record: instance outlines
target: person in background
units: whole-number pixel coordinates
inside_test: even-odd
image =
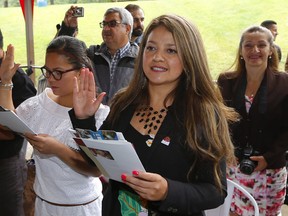
[[[64,19],[61,24],[62,25],[58,24],[56,26],[57,31],[55,37],[55,38],[62,35],[68,35],[74,37],[76,37],[78,34],[78,21],[76,16],[73,16],[74,12],[78,7],[76,6],[71,6],[69,10],[65,13]]]
[[[35,160],[36,170],[34,189],[37,196],[35,203],[35,216],[61,215],[65,216],[76,215],[90,216],[101,215],[102,191],[102,185],[98,177],[100,174],[98,168],[93,165],[85,158],[73,139],[73,135],[67,130],[73,127],[69,118],[68,111],[73,107],[73,80],[79,78],[80,74],[92,68],[90,61],[86,54],[86,47],[83,42],[75,38],[67,36],[62,36],[55,39],[48,45],[46,52],[45,65],[41,68],[43,75],[47,78],[50,88],[46,88],[41,94],[28,99],[17,107],[15,113],[37,134],[25,134],[25,136],[34,149],[33,159]],[[14,47],[10,44],[7,50],[6,67],[0,69],[2,82],[8,85],[12,83],[12,76],[18,65],[13,64]],[[0,88],[0,105],[10,110],[14,110],[11,94],[11,89],[6,89]],[[97,118],[97,127],[99,127],[108,114],[110,108],[101,104],[94,118]]]
[[[285,72],[288,72],[288,54],[287,56],[284,68]]]
[[[258,204],[261,216],[274,216],[279,215],[285,196],[287,172],[285,166],[285,154],[288,147],[288,74],[278,71],[278,62],[277,53],[273,43],[274,37],[268,29],[261,26],[251,26],[242,33],[236,58],[234,71],[220,74],[218,81],[224,100],[228,106],[235,109],[241,115],[241,120],[231,125],[232,138],[235,146],[235,154],[239,160],[236,166],[229,166],[228,177],[242,186],[254,197]],[[249,216],[254,214],[250,211],[254,209],[241,194],[236,193],[231,209],[235,215],[242,215]]]
[[[141,42],[143,37],[144,26],[144,22],[145,16],[144,18],[144,13],[143,9],[139,6],[134,4],[129,4],[124,8],[130,12],[133,18],[133,29],[132,34],[131,41],[137,43],[135,44],[140,45]]]
[[[197,216],[204,215],[204,210],[217,207],[223,203],[226,195],[226,161],[232,161],[234,157],[234,151],[229,132],[227,120],[236,120],[235,112],[223,104],[221,94],[211,77],[201,36],[195,25],[183,17],[175,15],[162,15],[152,20],[145,31],[136,64],[134,76],[128,87],[117,93],[114,97],[111,104],[111,111],[100,129],[120,131],[128,141],[132,143],[146,171],[142,172],[135,170],[131,173],[125,173],[121,174],[122,182],[117,182],[110,179],[103,201],[103,216],[134,215],[189,215]],[[95,129],[92,117],[103,97],[96,97],[92,73],[87,73],[80,74],[80,83],[74,80],[74,108],[69,112],[74,128],[86,128]]]
[[[67,11],[65,15],[61,25],[59,24],[56,25],[56,30],[57,30],[54,38],[59,37],[57,36],[65,35],[65,33],[70,36],[75,37],[78,35],[78,26],[77,17],[74,17],[73,14],[76,9],[77,9],[77,6],[71,6],[71,9]],[[41,74],[38,79],[37,91],[39,95],[41,93],[46,89],[44,88],[49,87],[46,78]]]
[[[281,61],[282,57],[282,52],[280,46],[279,47],[276,43],[275,45],[276,38],[279,33],[278,32],[277,22],[276,22],[272,20],[266,20],[262,22],[261,25],[262,26],[268,29],[269,29],[273,36],[273,41],[274,41],[273,45],[275,46],[278,56],[279,62]]]
[[[103,104],[108,104],[117,91],[127,86],[131,79],[134,71],[134,65],[139,49],[138,45],[130,41],[132,33],[133,22],[133,18],[129,11],[123,8],[117,7],[113,7],[106,10],[103,21],[99,23],[102,33],[103,43],[100,45],[91,45],[87,50],[89,58],[91,59],[93,68],[94,76],[97,86],[97,93],[106,92],[106,95],[103,101]],[[66,12],[65,17],[58,35],[68,35],[73,36],[74,32],[78,27],[77,22],[77,18],[72,16],[75,6],[71,6],[69,10]]]
[[[0,130],[0,143],[1,147],[0,156],[0,185],[1,183],[0,192],[0,215],[19,216],[24,216],[23,203],[23,194],[26,178],[27,172],[25,160],[25,152],[20,151],[22,150],[24,138],[20,136],[10,133],[4,130]],[[16,108],[24,101],[29,98],[36,95],[36,90],[32,81],[28,76],[22,69],[18,68],[15,73],[12,79],[13,85],[6,85],[2,80],[2,75],[0,72],[0,88],[3,91],[12,91],[13,104]],[[5,56],[5,52],[3,49],[4,38],[0,29],[0,67],[1,67],[3,59]]]

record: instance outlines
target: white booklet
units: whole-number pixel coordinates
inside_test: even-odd
[[[78,145],[86,154],[97,166],[104,176],[111,179],[121,182],[121,174],[125,173],[131,176],[133,170],[141,171],[145,171],[145,170],[132,144],[124,139],[123,134],[118,132],[112,131],[108,131],[100,130],[96,132],[90,130],[76,129],[73,133],[75,137],[74,139]]]
[[[27,132],[31,133],[36,134],[31,128],[16,115],[13,111],[4,109],[4,108],[0,106],[0,125],[4,126],[8,129],[17,133],[21,135]]]

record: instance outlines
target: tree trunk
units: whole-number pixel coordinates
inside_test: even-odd
[[[53,5],[54,5],[54,0],[50,0],[50,4]]]
[[[8,6],[8,0],[4,0],[4,7],[7,8]]]

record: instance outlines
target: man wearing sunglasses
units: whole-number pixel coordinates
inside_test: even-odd
[[[137,57],[139,48],[137,44],[130,42],[133,28],[133,18],[130,12],[124,8],[114,7],[107,10],[104,15],[103,21],[99,23],[99,27],[102,28],[102,33],[103,43],[100,45],[91,45],[88,49],[88,55],[93,63],[93,70],[98,90],[97,88],[98,93],[102,92],[106,92],[106,95],[102,102],[104,104],[108,104],[117,91],[127,86],[131,79],[134,71],[134,65],[136,57]],[[74,6],[72,6],[66,13],[65,17],[57,36],[64,35],[68,35],[73,36],[73,30],[78,29],[77,22],[77,17],[73,17]]]

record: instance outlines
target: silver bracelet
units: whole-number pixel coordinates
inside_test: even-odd
[[[7,83],[3,84],[0,80],[0,87],[7,89],[12,89],[13,87],[13,83],[11,82],[12,83]]]

